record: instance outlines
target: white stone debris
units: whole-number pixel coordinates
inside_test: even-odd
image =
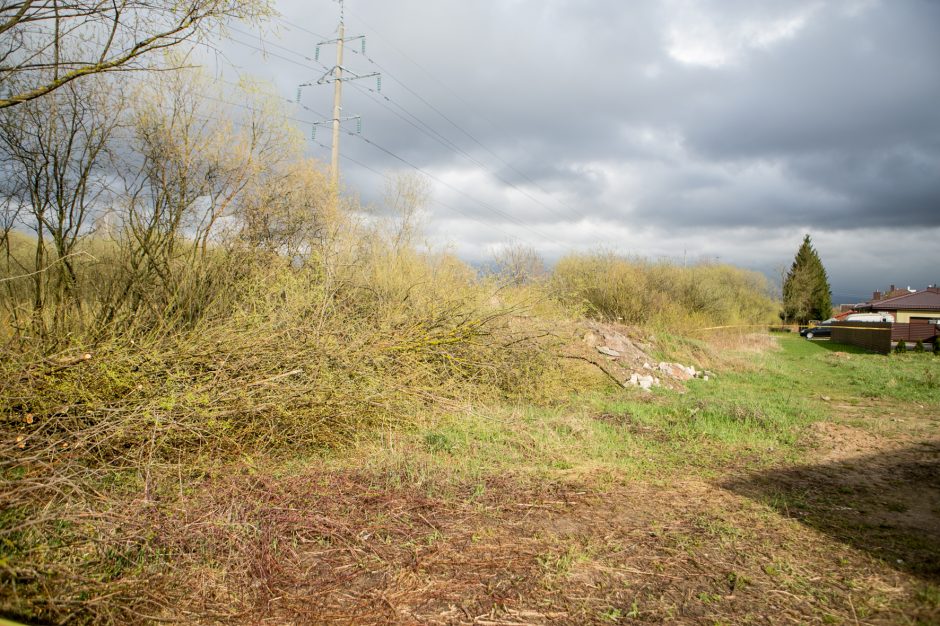
[[[627,383],[625,383],[625,386],[631,385],[639,387],[644,391],[648,391],[655,386],[660,386],[661,383],[659,379],[651,375],[641,375],[635,372],[634,372]]]
[[[670,362],[649,362],[649,352],[653,344],[640,341],[630,336],[628,332],[621,332],[614,326],[592,322],[583,332],[582,339],[585,345],[608,358],[614,370],[613,375],[622,380],[621,375],[629,375],[629,379],[622,383],[624,387],[637,387],[648,392],[654,387],[666,385],[675,388],[683,388],[682,383],[696,378],[706,381],[715,376],[710,372],[698,369],[694,366]],[[649,342],[655,342],[655,337],[647,337]]]
[[[671,378],[684,381],[696,378],[703,373],[697,370],[694,365],[683,365],[680,363],[670,363],[662,362],[657,367],[658,370]]]
[[[659,362],[658,367],[659,371],[674,379],[682,381],[690,380],[696,376],[694,367],[690,366],[685,366],[677,363]]]
[[[700,378],[705,381],[709,380],[709,374],[692,366],[685,366],[679,363],[661,362],[654,367],[647,363],[643,363],[642,370],[633,372],[628,381],[624,382],[624,387],[635,386],[648,391],[653,387],[662,385],[662,381],[651,373],[640,373],[643,369],[661,373],[666,378],[683,382],[696,378]]]

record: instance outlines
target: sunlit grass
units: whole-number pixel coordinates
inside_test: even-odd
[[[805,455],[805,431],[811,423],[830,419],[832,401],[860,395],[938,402],[930,378],[940,373],[940,363],[927,355],[890,357],[854,350],[839,355],[831,347],[784,335],[778,339],[783,350],[749,354],[745,367],[732,355],[726,355],[734,368],[718,372],[715,379],[689,381],[687,393],[661,389],[649,394],[632,390],[578,394],[563,405],[549,408],[528,405],[476,407],[473,411],[448,413],[416,427],[367,442],[353,456],[375,467],[394,467],[404,481],[447,475],[457,481],[476,478],[490,473],[509,472],[560,477],[605,474],[618,480],[686,473],[707,477],[736,468],[755,468],[786,461],[797,461]]]

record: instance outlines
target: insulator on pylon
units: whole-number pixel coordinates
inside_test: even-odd
[[[357,133],[361,135],[362,127],[362,121],[361,117],[357,117]]]
[[[381,76],[376,76],[377,91],[381,92],[382,81]]]
[[[320,47],[318,44],[315,48],[315,61],[319,61],[320,51]]]

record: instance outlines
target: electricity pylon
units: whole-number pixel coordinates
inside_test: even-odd
[[[336,44],[336,64],[318,79],[315,84],[320,85],[330,83],[334,83],[334,95],[332,120],[315,123],[313,131],[315,135],[316,124],[332,123],[331,179],[333,187],[338,189],[339,179],[340,132],[341,122],[353,119],[357,119],[357,131],[361,133],[361,118],[357,116],[342,117],[342,83],[348,81],[375,77],[377,84],[377,90],[381,92],[381,74],[377,72],[366,74],[359,74],[344,66],[344,43],[359,40],[361,41],[361,53],[365,56],[365,36],[361,35],[350,37],[345,37],[344,10],[344,0],[337,0],[340,6],[340,18],[338,28],[338,38],[318,43],[316,47],[315,60],[319,61],[320,48],[325,45]],[[298,86],[297,97],[298,103],[300,99],[301,89],[315,83],[304,83]]]

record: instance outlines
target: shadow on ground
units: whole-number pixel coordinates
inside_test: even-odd
[[[874,355],[879,354],[878,352],[854,345],[835,342],[828,338],[811,340],[813,344],[828,351],[841,352],[852,354]]]
[[[767,504],[778,512],[878,558],[893,567],[934,583],[940,582],[940,440],[933,440],[905,448],[845,459],[825,464],[801,466],[767,471],[757,475],[725,482],[722,487]]]

